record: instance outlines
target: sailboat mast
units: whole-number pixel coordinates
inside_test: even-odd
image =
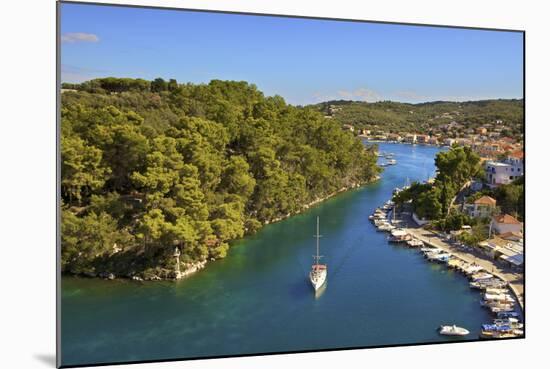
[[[316,254],[316,259],[318,263],[320,258],[319,255],[319,222],[319,218],[317,215],[317,224],[316,241],[316,249],[317,253]]]
[[[319,264],[320,258],[323,256],[319,255],[319,238],[322,237],[319,233],[319,217],[317,217],[317,224],[316,233],[314,236],[316,239],[316,255],[313,255],[314,261],[315,259],[315,264]]]

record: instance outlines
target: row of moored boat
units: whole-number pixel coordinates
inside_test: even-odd
[[[519,320],[520,316],[516,309],[516,301],[510,293],[508,283],[487,271],[481,266],[475,263],[470,263],[458,258],[442,249],[429,245],[425,245],[424,242],[414,237],[405,230],[399,227],[393,212],[394,205],[391,200],[375,210],[369,218],[373,223],[378,231],[384,231],[389,233],[389,242],[405,244],[410,247],[417,247],[424,256],[429,261],[445,264],[449,267],[457,270],[469,277],[471,288],[480,290],[482,297],[480,304],[489,309],[494,316],[494,320],[490,323],[482,325],[480,337],[485,338],[503,338],[523,336],[523,325]],[[446,325],[439,328],[439,332],[444,335],[459,336],[469,335],[469,331],[455,325]]]

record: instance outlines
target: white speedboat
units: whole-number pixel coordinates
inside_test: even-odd
[[[386,219],[376,219],[374,222],[375,226],[378,227],[385,224],[389,224],[389,221]]]
[[[382,231],[390,231],[396,228],[392,225],[388,223],[384,223],[377,227],[377,230]]]
[[[313,256],[314,260],[311,270],[309,274],[310,281],[315,291],[319,290],[325,283],[327,278],[327,264],[321,264],[320,261],[321,255],[319,255],[319,238],[321,237],[319,234],[319,217],[317,217],[317,232],[315,236],[316,238],[316,255]]]
[[[495,301],[503,303],[511,303],[515,302],[515,301],[511,295],[505,293],[499,294],[493,294],[486,292],[484,295],[484,300],[489,301]]]
[[[465,273],[470,275],[478,273],[482,271],[483,271],[483,267],[482,267],[479,265],[470,265],[464,269]]]
[[[440,335],[455,336],[465,336],[469,334],[470,333],[467,329],[454,325],[441,325],[439,331]]]

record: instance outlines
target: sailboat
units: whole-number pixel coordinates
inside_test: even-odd
[[[317,217],[317,231],[315,236],[316,240],[316,255],[313,256],[314,262],[311,270],[309,275],[311,284],[316,291],[320,289],[325,283],[327,278],[327,268],[326,264],[321,264],[320,261],[321,255],[319,255],[319,238],[321,237],[319,234],[319,217]]]

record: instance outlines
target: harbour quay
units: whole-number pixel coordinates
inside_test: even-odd
[[[393,201],[389,200],[373,212],[369,218],[378,231],[388,232],[388,242],[400,244],[404,246],[418,249],[428,261],[442,264],[467,276],[470,280],[469,287],[480,291],[480,308],[487,308],[494,317],[492,322],[482,324],[479,337],[484,339],[524,337],[523,310],[523,277],[521,273],[505,269],[494,261],[467,251],[467,249],[457,247],[446,238],[437,233],[417,226],[406,217],[410,214],[396,214]],[[453,332],[460,332],[460,328],[453,325],[442,327],[441,334],[448,334],[449,330]]]

